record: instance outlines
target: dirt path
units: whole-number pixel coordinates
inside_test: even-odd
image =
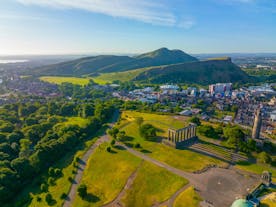
[[[188,184],[184,186],[176,192],[167,200],[163,202],[153,206],[154,207],[162,207],[166,206],[169,207],[173,207],[174,202],[175,200],[178,196],[180,194],[192,185],[190,184]]]
[[[259,181],[259,177],[253,174],[237,171],[232,168],[227,169],[219,168],[212,168],[204,172],[199,174],[189,173],[173,167],[167,164],[154,159],[121,143],[118,144],[118,145],[134,155],[144,160],[154,164],[167,170],[174,174],[175,174],[188,180],[190,185],[194,186],[197,191],[201,196],[204,200],[204,198],[213,203],[215,207],[226,207],[230,206],[233,201],[238,197],[245,196]],[[181,191],[182,193],[181,189],[174,194],[168,201],[169,206],[172,206],[174,200]],[[182,190],[184,190],[185,186],[184,187]],[[159,206],[159,204],[156,205]]]
[[[127,181],[125,186],[124,187],[118,195],[114,200],[107,204],[102,206],[103,207],[120,207],[124,206],[121,202],[121,200],[125,194],[127,190],[131,187],[137,175],[137,173],[141,166],[143,162],[144,161],[142,161],[137,168],[130,176]]]

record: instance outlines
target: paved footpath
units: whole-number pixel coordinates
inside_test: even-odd
[[[81,181],[83,173],[84,170],[87,162],[90,156],[98,146],[105,142],[109,141],[109,137],[107,135],[103,135],[91,146],[81,159],[82,161],[77,169],[77,172],[73,182],[71,186],[70,191],[63,205],[63,207],[71,207],[72,205],[72,201],[73,201],[75,197],[77,192],[77,188]]]
[[[73,182],[71,186],[70,190],[64,203],[63,202],[63,207],[71,207],[76,195],[78,186],[80,184],[83,174],[83,172],[86,166],[86,164],[88,160],[91,155],[99,145],[103,144],[102,143],[110,141],[110,139],[109,137],[106,133],[100,137],[87,151],[83,156],[81,160],[81,163],[79,163],[79,167],[77,168],[77,172]],[[112,123],[109,124],[109,127],[112,128],[116,122],[118,118],[119,114],[118,110],[117,112],[115,112]]]

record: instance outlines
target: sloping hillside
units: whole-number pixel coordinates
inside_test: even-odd
[[[41,67],[31,71],[29,71],[30,74],[52,76],[73,76],[92,75],[98,73],[117,72],[130,70],[147,67],[189,62],[198,61],[197,59],[187,54],[180,50],[169,50],[166,48],[162,48],[152,52],[147,53],[134,57],[123,56],[103,55],[92,57],[88,57],[79,59],[72,61]]]
[[[137,81],[155,83],[188,83],[209,84],[217,82],[247,82],[251,80],[251,77],[249,76],[237,66],[231,62],[231,58],[224,58],[220,59],[215,59],[203,61],[187,63],[165,66],[159,67],[149,70],[143,72],[138,75],[135,79]]]

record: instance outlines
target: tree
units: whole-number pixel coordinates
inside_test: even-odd
[[[78,187],[77,192],[78,190],[78,194],[81,198],[85,198],[87,195],[87,186],[84,184],[82,184]]]
[[[48,185],[52,186],[55,185],[55,179],[53,177],[49,177],[48,180]]]
[[[223,134],[226,139],[227,137],[227,143],[231,146],[238,148],[238,146],[244,146],[240,143],[243,142],[244,142],[245,138],[245,135],[243,131],[240,127],[236,126],[232,127],[233,126],[228,126],[223,129]]]
[[[22,179],[30,177],[33,173],[33,170],[28,159],[24,157],[20,157],[15,159],[11,162],[11,167],[15,170]]]
[[[214,128],[210,125],[202,125],[198,127],[198,132],[203,135],[210,138],[214,138],[217,139],[219,137],[217,133]]]
[[[110,142],[111,146],[114,146],[116,142],[115,139],[112,139],[111,144]]]
[[[264,152],[262,152],[258,154],[258,158],[257,156],[259,162],[263,163],[268,164],[272,162],[272,160],[268,153]]]
[[[107,152],[111,152],[111,147],[109,145],[106,149]]]
[[[156,129],[153,125],[149,124],[145,124],[141,126],[139,130],[141,136],[146,139],[149,139],[156,136]]]
[[[123,141],[126,136],[126,135],[125,131],[120,131],[117,135],[117,139],[121,141]]]
[[[135,122],[139,127],[139,129],[144,121],[143,117],[137,117],[135,120]]]
[[[49,193],[47,193],[45,197],[45,200],[49,206],[53,201],[53,198],[51,194]]]
[[[48,188],[46,184],[42,183],[40,186],[40,190],[43,192],[47,192]]]
[[[119,133],[119,129],[115,127],[113,127],[113,128],[108,130],[107,133],[112,137],[115,139],[117,138],[117,134]]]
[[[30,148],[31,144],[31,141],[28,139],[21,139],[20,142],[20,157],[27,157],[29,156],[31,152]]]
[[[195,125],[200,126],[201,124],[201,122],[199,118],[195,116],[193,116],[189,121],[192,123],[197,124]]]
[[[141,147],[140,143],[135,143],[134,147],[137,148],[141,148]]]

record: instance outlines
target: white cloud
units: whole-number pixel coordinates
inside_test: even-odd
[[[99,13],[115,17],[121,17],[149,23],[156,25],[171,26],[178,26],[179,24],[177,19],[175,15],[167,9],[165,4],[163,0],[157,2],[156,0],[120,0],[16,0],[20,3],[26,5],[34,5],[50,7],[61,9],[78,9],[85,10],[96,13]]]
[[[196,23],[194,20],[190,19],[186,19],[182,20],[180,23],[179,22],[177,26],[181,28],[188,29],[192,28]]]

